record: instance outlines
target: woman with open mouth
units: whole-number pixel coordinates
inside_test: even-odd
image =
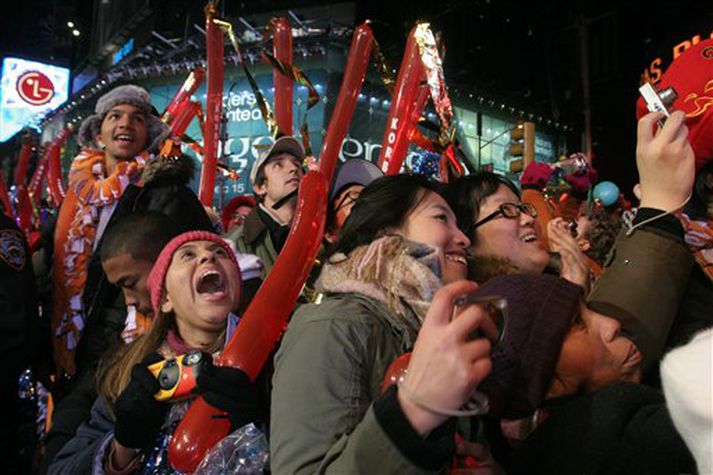
[[[212,365],[212,357],[218,354],[230,337],[240,319],[235,314],[241,294],[241,279],[236,257],[226,241],[212,233],[204,231],[189,231],[178,236],[169,242],[156,260],[148,280],[155,320],[149,332],[110,356],[98,376],[100,396],[94,405],[90,420],[81,425],[74,438],[59,452],[48,473],[133,473],[140,470],[171,473],[166,452],[171,435],[187,408],[187,400],[201,394],[208,403],[225,412],[233,429],[262,419],[262,407],[258,393],[244,372],[234,368]],[[164,383],[172,376],[159,370],[166,367],[176,367],[172,361],[183,356],[184,365],[177,377],[175,387]],[[195,385],[184,389],[182,385],[189,371],[195,378]]]

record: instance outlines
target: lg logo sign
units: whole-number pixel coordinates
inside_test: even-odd
[[[44,74],[38,71],[29,71],[22,74],[18,79],[16,85],[17,92],[24,101],[33,106],[39,106],[50,102],[54,95],[55,89],[51,80]]]

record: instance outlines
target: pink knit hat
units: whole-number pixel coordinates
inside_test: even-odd
[[[168,269],[172,261],[173,255],[177,249],[187,242],[200,241],[211,241],[220,244],[225,250],[235,266],[238,274],[237,285],[241,286],[240,269],[235,254],[226,241],[216,234],[206,231],[195,230],[186,232],[175,237],[164,247],[154,264],[147,281],[151,302],[155,316],[159,315],[162,296],[165,294],[165,280]]]

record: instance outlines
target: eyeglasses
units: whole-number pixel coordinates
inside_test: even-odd
[[[473,230],[482,225],[496,218],[501,215],[508,219],[515,219],[519,218],[520,214],[523,213],[534,218],[538,216],[536,208],[532,204],[528,203],[517,204],[513,203],[502,203],[498,209],[477,222],[472,227]]]
[[[335,213],[346,206],[350,204],[355,202],[360,196],[361,190],[353,190],[344,195],[335,207],[334,210]]]

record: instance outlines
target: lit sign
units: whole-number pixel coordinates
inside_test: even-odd
[[[689,39],[684,40],[673,46],[672,51],[672,55],[670,59],[667,58],[667,64],[664,66],[662,65],[663,61],[662,57],[655,58],[643,72],[641,76],[640,83],[648,82],[655,84],[660,82],[664,68],[690,47],[699,43],[703,38],[698,34]],[[708,37],[713,38],[713,33],[712,31]]]
[[[112,61],[112,65],[114,65],[121,61],[125,57],[133,50],[134,46],[134,38],[130,38],[113,56]]]
[[[68,99],[69,69],[17,58],[4,58],[2,68],[0,111],[0,142],[4,142],[20,130],[56,108]]]

